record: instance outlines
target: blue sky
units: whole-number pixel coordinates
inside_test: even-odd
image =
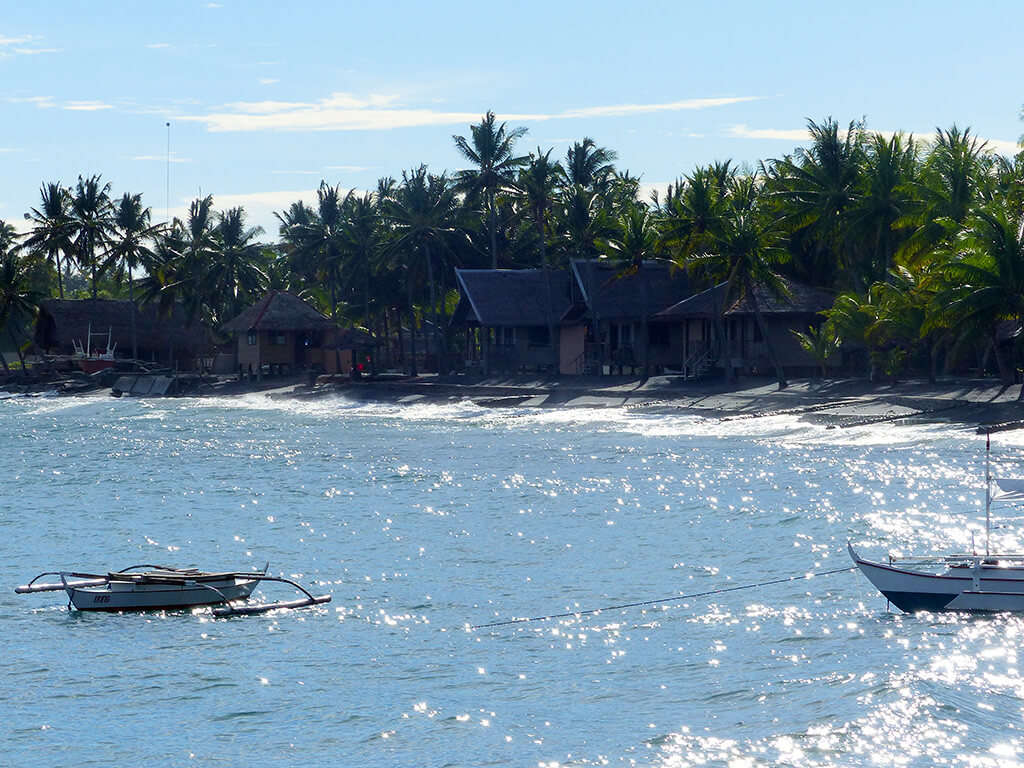
[[[298,198],[312,200],[321,178],[346,188],[371,189],[379,178],[426,162],[434,171],[464,167],[450,140],[491,108],[500,118],[530,130],[519,146],[525,152],[540,146],[562,158],[569,143],[587,136],[619,153],[618,164],[652,186],[663,185],[700,163],[731,158],[741,164],[783,155],[803,142],[806,118],[866,119],[871,129],[931,136],[936,126],[967,125],[999,151],[1010,154],[1023,130],[1020,89],[1022,2],[865,2],[854,4],[807,2],[527,2],[507,4],[402,2],[288,3],[196,0],[45,4],[0,0],[0,170],[0,218],[19,225],[43,182],[101,173],[116,193],[142,192],[157,221],[165,217],[168,127],[170,121],[170,211],[174,216],[198,193],[213,194],[218,209],[240,204],[276,240],[274,213]]]

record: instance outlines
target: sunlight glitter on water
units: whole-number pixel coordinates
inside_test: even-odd
[[[886,425],[830,431],[788,416],[720,422],[695,416],[658,416],[620,409],[564,411],[496,410],[467,404],[394,406],[331,400],[281,402],[256,396],[233,400],[115,401],[82,398],[0,404],[0,439],[17,448],[0,457],[8,498],[0,524],[11,545],[0,570],[8,583],[20,583],[49,567],[113,567],[157,558],[200,567],[263,567],[301,575],[335,597],[330,608],[240,620],[168,613],[157,617],[69,615],[60,598],[0,596],[0,630],[10,642],[0,672],[18,688],[19,698],[0,690],[0,704],[10,715],[11,758],[45,766],[67,762],[65,723],[76,717],[80,764],[172,763],[188,750],[210,763],[240,764],[246,750],[215,724],[227,712],[233,731],[263,733],[265,757],[284,764],[472,764],[483,754],[502,764],[627,765],[1010,765],[1019,759],[1024,691],[1016,650],[1024,629],[1015,617],[897,616],[859,575],[850,573],[698,598],[682,596],[847,565],[846,538],[874,552],[964,549],[983,512],[984,440],[955,427]],[[674,597],[661,604],[471,632],[466,625]],[[1024,476],[1017,435],[998,442],[992,463],[1002,474]],[[117,706],[120,731],[147,735],[129,757],[99,712]],[[303,743],[275,730],[281,716],[302,718]],[[87,674],[70,662],[81,647],[98,648]],[[1019,546],[1014,527],[996,530],[1001,545]],[[154,696],[167,702],[158,720],[149,705]]]

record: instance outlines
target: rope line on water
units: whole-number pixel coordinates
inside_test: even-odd
[[[857,570],[855,565],[841,568],[818,572],[801,574],[755,583],[715,589],[696,593],[627,603],[591,609],[587,609],[533,617],[525,617],[469,626],[468,630],[474,630],[550,620],[596,614],[601,612],[647,606],[670,602],[674,602],[783,583]]]

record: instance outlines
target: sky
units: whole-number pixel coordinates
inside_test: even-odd
[[[31,3],[0,0],[0,218],[23,228],[25,212],[38,205],[40,184],[102,173],[115,195],[141,192],[156,221],[185,212],[190,199],[212,193],[217,210],[242,205],[268,241],[278,239],[275,212],[300,199],[312,202],[321,180],[359,190],[374,189],[377,180],[426,163],[435,172],[467,167],[452,143],[487,111],[529,131],[516,147],[524,154],[540,148],[561,159],[572,142],[588,137],[618,153],[617,167],[639,177],[647,189],[661,187],[700,164],[729,159],[742,166],[781,156],[806,143],[806,120],[865,120],[869,129],[931,137],[937,127],[966,126],[1002,154],[1013,154],[1022,133],[1020,76],[1024,63],[1024,3],[1018,2],[754,2],[529,2],[289,2],[178,0]]]

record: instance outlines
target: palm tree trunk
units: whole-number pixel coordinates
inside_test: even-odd
[[[1008,386],[1014,383],[1014,377],[1013,372],[1008,364],[1000,347],[996,332],[994,329],[991,335],[992,348],[1000,378],[1001,383]]]
[[[23,354],[13,331],[12,322],[8,317],[7,327],[8,335],[14,345],[17,354],[21,365],[22,377],[27,379],[28,375]]]
[[[132,355],[133,361],[138,359],[137,337],[136,318],[136,307],[134,299],[133,282],[133,278],[130,265],[128,269],[129,287],[129,298],[131,306],[131,327],[132,349]]]
[[[61,271],[61,264],[59,251],[55,251],[54,255],[58,280],[59,299],[63,300],[64,296],[63,283]]]
[[[408,307],[410,334],[410,376],[414,377],[418,376],[416,360],[416,341],[415,314],[413,302],[413,291],[411,277],[408,282]]]
[[[755,319],[765,344],[769,359],[775,370],[780,390],[786,388],[788,384],[782,368],[779,362],[774,346],[770,341],[764,319],[749,279],[744,279],[744,288],[754,309]]]
[[[431,319],[432,325],[431,336],[433,351],[435,358],[435,367],[438,373],[441,373],[440,366],[441,360],[441,356],[437,333],[438,329],[437,316],[436,290],[431,256],[429,245],[424,244],[424,250],[426,258],[431,310]]]
[[[489,190],[487,195],[489,212],[488,215],[488,224],[491,254],[492,258],[491,269],[497,269],[496,223],[495,200],[495,196],[493,190]]]
[[[552,354],[552,374],[557,377],[560,372],[560,345],[556,341],[555,333],[554,312],[550,270],[547,254],[543,213],[542,211],[536,222],[540,239],[541,259],[547,297],[547,323]]]

